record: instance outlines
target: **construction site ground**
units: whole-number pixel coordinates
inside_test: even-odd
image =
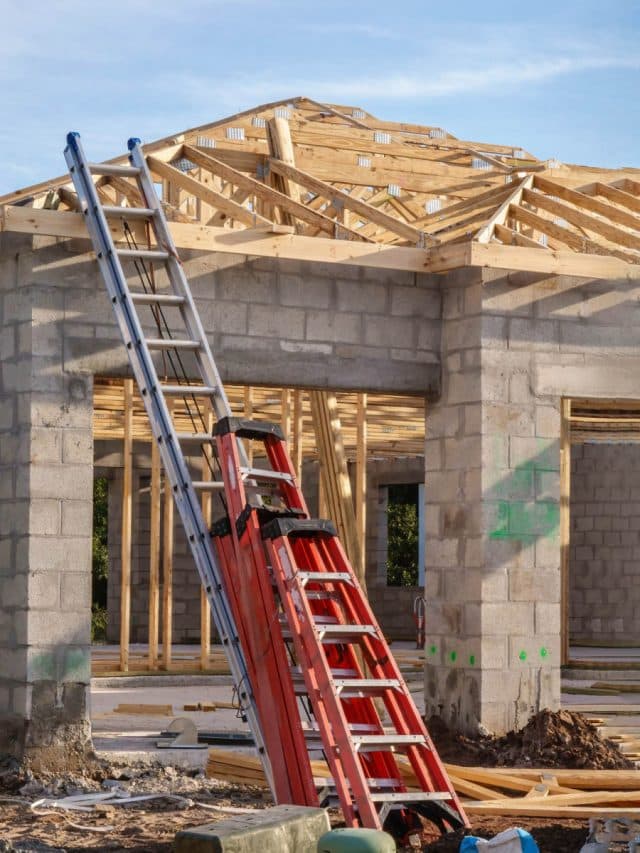
[[[94,850],[169,851],[177,830],[227,818],[238,809],[262,809],[273,803],[264,788],[236,784],[204,775],[209,749],[158,749],[157,740],[175,717],[190,717],[200,731],[224,733],[249,733],[233,708],[219,706],[233,704],[233,692],[229,675],[149,675],[93,679],[91,695],[93,737],[98,758],[81,776],[33,776],[9,762],[0,768],[0,851],[71,851]],[[610,691],[610,695],[590,695],[590,678],[576,670],[580,678],[565,677],[563,700],[569,708],[604,721],[602,732],[640,729],[640,709],[637,693]],[[472,816],[473,833],[487,838],[516,825],[529,830],[543,853],[576,853],[586,840],[588,820],[544,818],[483,817]],[[182,798],[151,800],[120,807],[105,806],[86,813],[34,810],[31,804],[43,797],[61,797],[80,792],[103,792],[115,784],[129,794],[152,793]],[[453,736],[432,720],[432,733],[444,760],[469,765],[487,765],[496,746]],[[459,838],[440,839],[436,831],[426,830],[422,838],[423,850],[432,853],[453,853],[459,849]],[[516,753],[523,743],[512,739],[503,743],[504,763],[518,763]],[[418,703],[422,702],[422,672],[417,669],[408,683]],[[584,766],[599,766],[594,749],[587,744]],[[199,703],[217,710],[185,711],[184,706]],[[233,744],[232,751],[253,755],[252,747]],[[621,745],[634,761],[633,737]],[[342,815],[336,811],[331,814],[332,823],[339,827]],[[544,729],[540,740],[552,736]],[[409,651],[411,643],[397,647]],[[500,755],[495,753],[496,764],[502,763]]]

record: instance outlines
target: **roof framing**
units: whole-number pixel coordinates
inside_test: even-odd
[[[443,272],[463,266],[484,266],[591,277],[640,278],[640,169],[607,170],[542,161],[519,147],[460,140],[441,128],[381,121],[360,108],[325,104],[301,97],[267,104],[144,146],[150,167],[161,188],[161,196],[177,245],[181,248],[361,265],[414,271]],[[68,238],[86,235],[68,174],[0,197],[0,230]],[[98,190],[105,201],[128,208],[137,204],[137,189],[125,178],[97,178]],[[273,124],[287,121],[292,147],[290,159],[273,149]],[[113,224],[116,239],[122,238],[122,222]],[[110,162],[126,163],[124,155]]]

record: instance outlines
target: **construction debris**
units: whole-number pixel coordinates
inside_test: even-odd
[[[532,717],[522,729],[510,732],[500,738],[487,735],[470,738],[450,730],[439,717],[432,717],[426,724],[443,760],[457,763],[499,767],[510,766],[533,766],[596,769],[633,769],[636,765],[624,756],[614,741],[601,738],[595,725],[579,714],[564,710],[556,712],[545,709]]]
[[[580,818],[623,817],[640,821],[640,770],[560,770],[511,768],[507,771],[499,768],[469,767],[447,764],[445,768],[459,796],[468,798],[464,803],[465,810],[472,815],[528,816],[535,817]],[[206,771],[208,777],[229,782],[267,787],[260,762],[254,756],[226,750],[210,750]],[[418,785],[408,761],[398,758],[405,783],[410,790]],[[328,766],[322,761],[313,761],[312,765],[314,777],[330,778]]]

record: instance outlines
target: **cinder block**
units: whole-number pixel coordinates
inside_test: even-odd
[[[307,312],[306,339],[312,341],[331,341],[337,343],[347,343],[358,344],[362,342],[362,320],[359,314],[350,313],[332,314],[325,312],[312,310]]]
[[[389,295],[389,287],[384,284],[359,281],[356,283],[348,281],[336,281],[338,312],[358,312],[374,314],[382,314],[387,311]]]
[[[328,814],[324,809],[301,806],[281,805],[230,818],[216,823],[180,831],[175,835],[174,848],[177,853],[264,853],[271,850],[280,853],[316,853],[319,838],[330,829]]]

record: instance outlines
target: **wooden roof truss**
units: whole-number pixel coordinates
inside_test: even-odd
[[[304,97],[268,104],[144,146],[179,247],[271,255],[440,272],[467,264],[601,277],[640,277],[640,169],[612,171],[541,161],[522,148],[460,140],[441,128],[381,121],[360,108],[322,104]],[[0,197],[1,228],[70,238],[84,233],[78,213],[78,200],[66,175]],[[140,205],[136,187],[124,177],[97,177],[98,191],[105,202],[129,207]],[[287,121],[293,148],[291,158],[279,156],[273,142],[273,122]]]

